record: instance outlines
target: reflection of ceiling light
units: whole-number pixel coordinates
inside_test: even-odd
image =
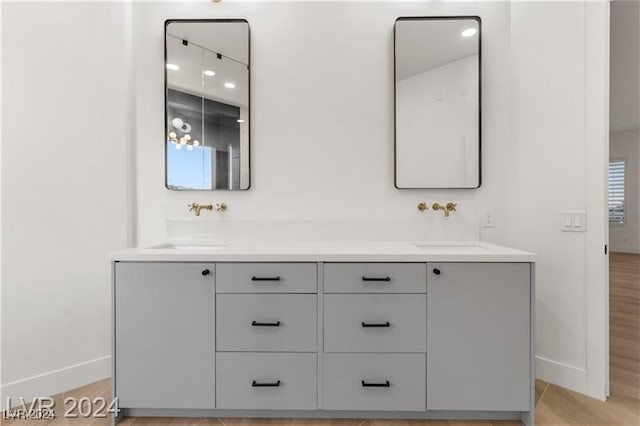
[[[464,37],[470,37],[476,34],[477,33],[477,29],[473,28],[466,28],[468,29],[463,30],[461,34]]]
[[[166,66],[167,69],[175,71],[179,70],[180,68],[179,66],[175,64],[167,63]]]
[[[224,86],[229,89],[232,89],[236,87],[237,86],[233,83],[231,82],[227,82],[223,84],[225,85]]]
[[[172,126],[177,129],[179,129],[185,133],[187,133],[191,132],[192,127],[182,119],[178,117],[175,117],[171,122]]]
[[[206,70],[205,69],[204,74],[207,76],[211,77],[215,76],[215,72],[211,70]]]
[[[243,123],[246,121],[243,119],[238,119],[237,122],[239,123]]]

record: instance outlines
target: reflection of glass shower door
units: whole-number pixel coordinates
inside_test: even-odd
[[[212,159],[211,157],[212,171],[212,185],[213,189],[229,189],[229,153],[215,148],[211,150]]]

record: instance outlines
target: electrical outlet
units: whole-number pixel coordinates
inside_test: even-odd
[[[493,210],[482,210],[481,213],[481,226],[484,228],[491,228],[495,227],[495,211]]]

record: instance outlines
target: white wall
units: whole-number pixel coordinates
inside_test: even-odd
[[[390,2],[309,3],[278,2],[260,3],[227,1],[217,4],[198,2],[135,3],[133,12],[136,61],[138,237],[141,246],[160,243],[166,240],[166,218],[192,218],[186,206],[191,202],[227,202],[227,219],[394,220],[411,219],[444,222],[438,215],[419,215],[416,208],[419,201],[458,201],[459,207],[452,220],[478,220],[480,208],[496,208],[498,224],[495,229],[484,230],[484,238],[496,242],[506,242],[506,182],[504,169],[510,145],[508,115],[510,99],[508,85],[503,83],[509,80],[509,2],[442,3]],[[483,101],[483,186],[478,190],[439,191],[435,190],[396,190],[393,184],[393,23],[398,16],[479,14],[482,18],[484,96]],[[251,24],[252,74],[251,190],[245,192],[174,192],[164,189],[163,112],[163,23],[166,18],[244,17]]]
[[[109,266],[105,254],[127,244],[126,166],[127,124],[125,49],[125,3],[14,3],[2,2],[2,185],[1,189],[2,301],[2,404],[6,398],[45,396],[73,388],[109,376],[110,340],[109,336],[110,296]]]
[[[610,159],[622,159],[626,160],[625,179],[625,217],[624,224],[610,224],[610,243],[611,251],[615,251],[635,253],[640,253],[640,184],[640,130],[635,130],[611,133],[610,146]]]
[[[536,278],[536,364],[538,377],[599,398],[604,398],[606,361],[600,358],[605,352],[605,320],[604,232],[606,225],[604,217],[605,148],[607,141],[605,132],[607,107],[604,93],[608,60],[604,48],[607,40],[603,26],[606,16],[606,3],[568,2],[513,2],[511,11],[512,95],[512,154],[508,165],[509,195],[508,239],[510,244],[537,253]],[[587,214],[587,233],[560,232],[560,210],[584,210]],[[591,337],[592,320],[598,321],[593,326],[600,334]],[[595,297],[597,308],[586,310]]]

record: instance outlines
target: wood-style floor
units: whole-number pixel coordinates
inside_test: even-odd
[[[607,426],[640,426],[640,255],[612,253],[610,257],[610,290],[611,396],[608,401],[602,402],[542,381],[536,381],[536,425]],[[259,419],[192,419],[170,418],[126,418],[120,424],[124,426],[150,425],[155,426],[181,426],[200,425],[223,426],[364,426],[417,426],[436,425],[440,426],[493,425],[519,425],[520,422],[504,421],[380,420],[365,419],[349,420]],[[78,389],[55,396],[58,417],[64,408],[64,397],[110,398],[110,380],[108,379]],[[50,421],[0,421],[4,425],[109,425],[108,419],[69,419],[60,418]]]
[[[610,253],[610,392],[612,397],[629,398],[636,401],[640,400],[640,254]]]

